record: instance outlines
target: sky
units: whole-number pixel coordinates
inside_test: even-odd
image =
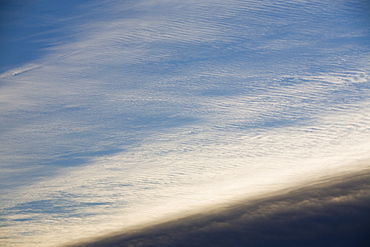
[[[370,143],[370,6],[367,0],[287,0],[245,0],[209,1],[150,0],[122,1],[109,0],[49,1],[44,0],[6,1],[0,3],[0,166],[1,245],[13,247],[24,246],[61,246],[91,240],[98,236],[110,236],[169,222],[233,205],[256,205],[290,201],[281,194],[289,192],[297,206],[291,212],[300,212],[304,196],[330,211],[333,205],[327,202],[339,197],[331,188],[343,188],[340,194],[353,207],[368,198],[369,186],[364,182],[358,186],[357,174],[369,175]],[[328,195],[310,192],[298,196],[298,188],[325,191]],[[263,211],[267,218],[279,215],[280,209]],[[261,238],[254,241],[252,246],[272,246]],[[338,178],[353,182],[339,187]],[[233,213],[223,213],[228,221]],[[242,209],[257,212],[253,206]],[[300,225],[312,221],[301,219]],[[253,228],[248,219],[245,227]]]

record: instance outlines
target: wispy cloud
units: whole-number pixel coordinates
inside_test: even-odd
[[[368,156],[370,131],[369,68],[365,61],[369,51],[361,42],[368,34],[361,20],[362,8],[351,1],[310,1],[142,1],[130,2],[104,1],[79,6],[71,16],[57,18],[49,17],[56,23],[61,20],[66,37],[50,36],[46,55],[26,66],[12,69],[2,74],[0,106],[2,195],[5,243],[10,246],[37,246],[59,244],[64,238],[72,239],[130,226],[144,222],[161,221],[167,217],[205,208],[242,197],[255,196],[304,184],[327,176],[365,169],[369,164],[358,162]]]

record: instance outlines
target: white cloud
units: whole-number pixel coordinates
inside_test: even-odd
[[[338,18],[352,19],[348,13],[357,12],[340,3],[295,1],[243,1],[208,1],[200,2],[158,1],[127,3],[108,1],[97,9],[93,6],[82,10],[97,14],[95,18],[86,20],[69,27],[71,39],[61,45],[55,39],[48,55],[28,66],[6,72],[2,78],[0,112],[3,144],[1,150],[3,184],[2,205],[8,225],[4,229],[8,246],[39,246],[112,230],[146,221],[162,220],[167,215],[175,215],[247,196],[253,196],[295,186],[322,177],[364,169],[369,165],[355,162],[367,158],[370,132],[368,68],[364,61],[365,54],[353,54],[353,48],[357,51],[364,49],[361,45],[331,47],[330,39],[346,35],[351,26],[336,27]]]

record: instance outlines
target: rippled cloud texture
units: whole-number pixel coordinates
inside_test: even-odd
[[[5,1],[1,2],[0,117],[1,243],[6,246],[54,246],[111,233],[136,229],[207,211],[211,208],[271,196],[272,204],[276,195],[335,177],[369,172],[370,126],[369,2],[364,0],[315,1],[231,1],[169,1],[163,0],[131,1],[34,1]],[[321,194],[306,194],[317,199],[317,204],[327,205]],[[344,194],[350,199],[351,191],[344,186]],[[355,190],[369,191],[367,186]]]

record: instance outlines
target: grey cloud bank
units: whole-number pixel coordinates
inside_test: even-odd
[[[185,218],[181,218],[176,220],[129,232],[103,237],[94,241],[68,246],[81,247],[128,246],[242,246],[362,246],[368,246],[370,242],[369,232],[370,222],[370,188],[369,171],[358,174],[354,174],[333,178],[300,188],[295,188],[290,190],[254,200],[241,201],[233,205],[228,205],[221,209],[213,209]]]

